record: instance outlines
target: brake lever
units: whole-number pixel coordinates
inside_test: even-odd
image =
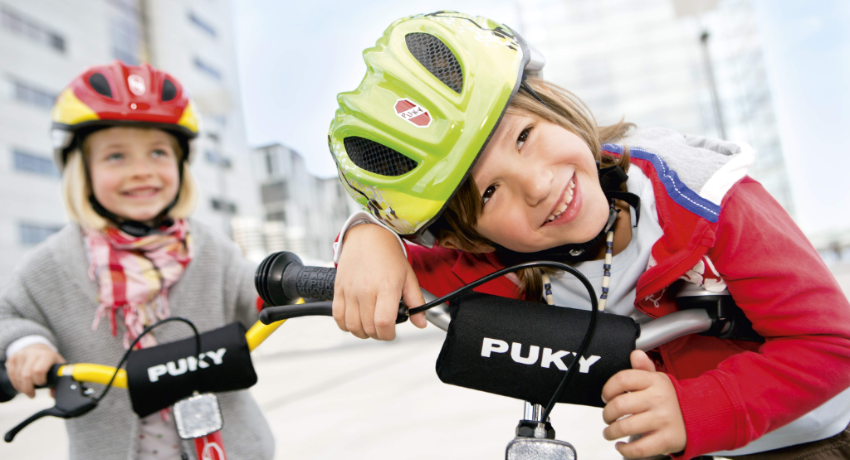
[[[77,417],[81,416],[89,412],[97,406],[97,400],[92,396],[93,392],[80,383],[75,381],[69,376],[64,376],[57,379],[55,387],[55,406],[42,410],[31,416],[10,430],[5,434],[4,439],[7,443],[12,442],[15,436],[23,429],[31,423],[45,416],[52,416],[65,419]]]

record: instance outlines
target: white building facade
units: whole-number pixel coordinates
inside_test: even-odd
[[[304,259],[311,260],[317,263],[333,260],[332,244],[339,230],[349,215],[361,207],[348,195],[337,177],[319,178],[309,173],[300,154],[282,144],[274,144],[253,149],[254,176],[259,180],[264,213],[264,223],[242,224],[247,237],[259,241],[254,235],[261,232],[266,252],[287,251],[294,252]],[[247,248],[246,253],[255,252]]]
[[[238,216],[259,216],[261,212],[258,187],[251,175],[249,151],[246,141],[237,76],[231,7],[229,1],[185,0],[0,0],[0,255],[0,287],[4,284],[25,253],[67,222],[61,195],[61,178],[53,165],[49,138],[50,112],[55,97],[77,75],[88,67],[120,59],[129,64],[147,62],[174,75],[189,90],[202,119],[202,131],[192,171],[200,186],[199,202],[194,217],[229,235],[232,231],[231,219]]]

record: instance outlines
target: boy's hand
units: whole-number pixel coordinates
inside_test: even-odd
[[[334,290],[333,316],[339,327],[362,339],[371,338],[382,340],[393,340],[395,336],[395,323],[398,313],[399,300],[403,298],[405,304],[412,309],[425,303],[415,275],[397,239],[389,230],[375,224],[363,224],[351,228],[346,232],[344,244],[338,264]],[[411,316],[410,320],[417,328],[423,328],[427,325],[424,313]]]
[[[35,398],[35,385],[45,385],[48,371],[53,364],[61,364],[66,362],[64,358],[45,344],[38,343],[24,347],[7,359],[5,366],[12,385],[19,392],[25,394],[30,398]]]
[[[674,387],[667,375],[656,371],[653,363],[643,351],[636,350],[631,353],[630,358],[633,369],[621,371],[614,375],[605,385],[602,392],[602,398],[606,403],[603,413],[603,418],[608,427],[602,432],[605,440],[613,440],[632,435],[642,435],[639,439],[628,443],[618,442],[615,447],[625,458],[641,458],[656,455],[663,455],[683,451],[686,445],[686,432],[683,418]]]

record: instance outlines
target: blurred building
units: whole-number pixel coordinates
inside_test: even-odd
[[[259,192],[251,175],[249,151],[246,141],[237,75],[231,5],[228,1],[183,0],[0,0],[0,255],[0,287],[4,284],[25,252],[65,224],[66,218],[61,198],[59,174],[53,166],[49,139],[50,111],[55,98],[70,80],[89,66],[120,59],[129,64],[147,62],[176,76],[190,92],[202,117],[202,135],[198,143],[198,154],[192,168],[201,192],[195,217],[227,234],[231,233],[231,219],[235,216],[259,216],[261,212]]]
[[[600,123],[612,123],[623,118],[640,126],[666,126],[685,133],[749,142],[757,151],[756,163],[751,172],[793,217],[794,210],[753,8],[750,0],[517,0],[522,35],[537,47],[548,58],[543,77],[571,91],[588,104]]]
[[[279,143],[253,149],[254,174],[260,182],[265,222],[240,222],[247,237],[251,234],[262,234],[266,252],[285,251],[295,252],[304,258],[327,261],[333,257],[331,244],[348,216],[359,207],[349,196],[337,178],[318,178],[308,173],[303,159],[297,152]]]

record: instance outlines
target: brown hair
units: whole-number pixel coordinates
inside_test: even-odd
[[[530,76],[526,82],[543,99],[542,103],[524,91],[518,92],[511,101],[506,113],[527,112],[560,126],[580,137],[588,145],[596,160],[604,167],[618,165],[627,173],[629,165],[629,153],[627,147],[620,157],[603,154],[601,150],[601,144],[624,137],[634,125],[622,121],[610,126],[598,126],[595,119],[589,109],[580,99],[570,92],[555,85]],[[481,193],[470,176],[462,183],[454,196],[450,201],[440,219],[431,227],[440,241],[451,235],[456,239],[460,248],[468,252],[480,252],[481,249],[495,246],[492,242],[476,231],[477,220],[482,211]],[[520,282],[519,286],[521,295],[528,300],[540,300],[542,289],[542,269],[526,269],[516,272]],[[625,192],[625,182],[622,187]]]

